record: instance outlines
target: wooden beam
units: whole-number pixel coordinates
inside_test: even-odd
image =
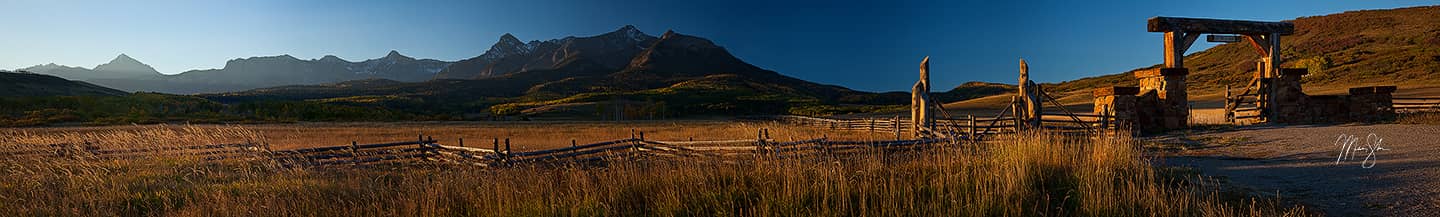
[[[1171,68],[1178,68],[1183,67],[1183,58],[1186,51],[1194,41],[1198,39],[1199,33],[1173,32],[1165,32],[1164,47],[1165,66]]]
[[[1245,35],[1246,40],[1249,41],[1253,48],[1255,48],[1258,54],[1267,58],[1270,55],[1268,53],[1270,46],[1269,40],[1263,35],[1256,35],[1252,34],[1250,35]]]
[[[1178,32],[1201,33],[1228,34],[1268,34],[1277,33],[1283,35],[1289,35],[1294,33],[1294,24],[1283,22],[1270,22],[1235,20],[1207,19],[1199,18],[1161,17],[1153,17],[1148,20],[1147,30],[1150,32]]]

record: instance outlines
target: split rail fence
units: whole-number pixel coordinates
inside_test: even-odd
[[[913,129],[909,127],[912,121],[898,117],[886,118],[839,119],[799,116],[769,116],[756,119],[766,119],[801,125],[819,127],[835,130],[842,130],[876,132],[887,132],[895,134],[899,139],[902,134],[912,133]],[[954,129],[957,133],[972,138],[978,138],[986,135],[1015,133],[1017,120],[1014,116],[976,117],[972,115],[961,119],[936,119],[935,129]],[[1058,114],[1046,113],[1041,116],[1041,126],[1054,132],[1085,132],[1092,129],[1115,129],[1114,118],[1106,116],[1086,114]]]
[[[1433,112],[1440,111],[1440,97],[1423,98],[1413,97],[1408,97],[1404,98],[1400,97],[1392,98],[1392,105],[1396,112]]]
[[[51,145],[33,149],[0,152],[0,156],[25,157],[118,159],[166,156],[196,157],[206,160],[236,159],[271,160],[290,167],[314,167],[416,162],[437,162],[488,167],[524,164],[583,163],[602,163],[608,160],[639,157],[700,158],[717,158],[755,156],[787,157],[852,154],[868,151],[900,151],[963,142],[958,139],[934,139],[863,141],[833,140],[826,138],[781,142],[768,138],[768,130],[762,129],[754,139],[699,141],[665,141],[645,139],[643,133],[628,138],[585,144],[572,143],[570,147],[528,151],[511,151],[509,140],[493,139],[490,147],[477,147],[460,145],[445,145],[424,136],[414,141],[367,144],[353,143],[346,145],[280,150],[271,150],[263,145],[235,144],[205,145],[134,149],[105,149],[83,145]]]

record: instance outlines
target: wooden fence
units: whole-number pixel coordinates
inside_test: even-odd
[[[1409,97],[1411,98],[1394,97],[1392,101],[1393,108],[1398,112],[1429,112],[1440,111],[1440,97],[1424,98]]]
[[[836,130],[843,130],[894,133],[899,139],[899,135],[911,132],[911,121],[897,116],[890,118],[838,119],[800,116],[768,116],[766,117],[754,117],[758,119],[766,119],[801,125],[820,127]],[[968,116],[963,119],[936,119],[936,129],[953,129],[958,133],[964,135],[983,135],[1009,133],[1015,133],[1016,119],[1012,116],[982,117]],[[1042,115],[1042,127],[1058,132],[1074,131],[1078,132],[1090,129],[1114,129],[1113,117],[1085,114],[1077,114],[1073,115],[1047,113]]]
[[[747,156],[765,156],[788,157],[827,154],[846,154],[867,151],[889,151],[921,148],[931,145],[960,143],[961,139],[937,139],[858,141],[832,140],[826,138],[781,142],[768,138],[768,131],[763,129],[756,139],[697,141],[662,141],[645,139],[643,133],[627,138],[588,144],[572,144],[568,147],[520,152],[512,151],[508,140],[493,139],[490,148],[445,145],[428,138],[390,143],[342,145],[284,150],[271,150],[262,146],[246,144],[226,144],[107,150],[85,145],[51,145],[35,149],[0,152],[0,156],[25,157],[124,159],[160,156],[198,157],[204,160],[238,159],[255,160],[272,160],[286,166],[307,167],[362,165],[382,163],[438,162],[487,167],[526,164],[575,163],[599,162],[611,159],[637,157],[667,157],[712,158]]]

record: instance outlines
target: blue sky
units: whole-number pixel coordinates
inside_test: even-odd
[[[920,58],[931,55],[933,78],[938,87],[951,87],[967,81],[1014,82],[1017,60],[1025,57],[1036,80],[1050,82],[1114,73],[1161,62],[1161,34],[1145,32],[1145,19],[1155,16],[1172,16],[1267,20],[1283,20],[1352,10],[1393,8],[1437,4],[1432,1],[1259,1],[1247,0],[1157,1],[764,1],[733,0],[707,1],[639,0],[603,1],[291,1],[269,0],[239,1],[128,1],[0,0],[0,68],[11,69],[46,63],[93,67],[123,52],[168,74],[194,69],[222,68],[227,59],[287,54],[309,60],[331,54],[353,61],[380,57],[392,49],[409,56],[454,61],[480,55],[504,33],[512,33],[524,41],[601,34],[630,23],[655,36],[669,29],[713,40],[747,62],[802,79],[871,91],[907,90],[915,78]],[[1192,52],[1214,45],[1199,42]]]

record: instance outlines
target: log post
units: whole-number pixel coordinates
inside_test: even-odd
[[[769,150],[766,147],[765,141],[763,139],[763,134],[762,130],[757,130],[757,143],[756,141],[757,146],[757,150],[759,151],[763,154],[768,154]]]
[[[867,118],[868,122],[868,131],[870,132],[874,132],[876,128],[875,125],[875,120],[872,118]]]
[[[359,161],[358,160],[358,142],[354,141],[353,140],[350,149],[352,157],[352,165],[358,165]]]
[[[1015,114],[1011,119],[1014,125],[1013,126],[1015,132],[1020,132],[1023,128],[1021,121],[1022,115],[1017,112],[1021,112],[1018,107],[1018,96],[1012,96],[1012,101],[1017,103],[1010,103],[1010,109],[1013,114]]]
[[[898,115],[897,115],[892,119],[892,123],[894,132],[895,140],[900,140],[901,138],[901,131],[900,120]]]
[[[976,123],[974,115],[973,114],[971,115],[967,115],[968,125],[968,130],[967,132],[969,139],[974,139],[976,134],[975,135],[976,127]]]

